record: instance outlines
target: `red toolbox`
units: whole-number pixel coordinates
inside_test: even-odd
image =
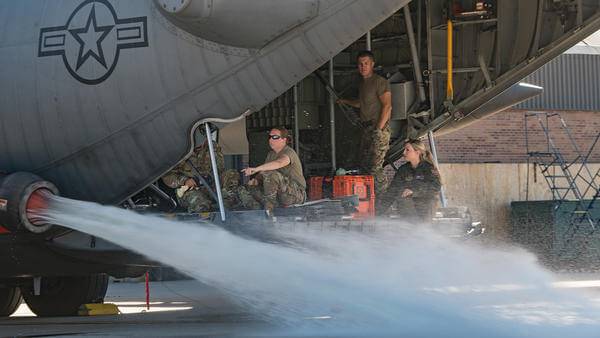
[[[320,176],[318,177],[313,177],[309,178],[309,197],[308,195],[310,201],[318,200],[326,198],[330,198],[333,197],[332,192],[332,184],[333,178]]]
[[[352,195],[358,195],[359,199],[358,213],[351,214],[356,218],[363,218],[374,217],[375,213],[375,198],[373,177],[371,175],[355,176],[348,175],[344,176],[336,176],[333,180],[333,197]]]
[[[322,185],[324,177],[320,176],[321,177],[313,177],[309,178],[309,200],[312,201],[322,199]]]

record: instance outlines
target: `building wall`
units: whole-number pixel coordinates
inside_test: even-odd
[[[527,162],[527,155],[525,137],[525,110],[506,110],[479,121],[468,127],[453,133],[435,137],[438,154],[438,158],[441,163],[480,163],[484,162],[505,163],[522,163]],[[562,112],[554,111],[561,115],[581,152],[587,153],[600,130],[600,112],[594,111],[574,111]],[[552,139],[566,158],[573,158],[574,149],[565,131],[560,128],[561,124],[559,119],[553,117],[550,124]],[[542,131],[536,118],[528,118],[530,149],[537,151],[542,151],[546,148],[545,135]],[[600,144],[598,144],[589,161],[600,162]]]
[[[541,200],[551,200],[552,196],[547,184],[538,166],[534,172],[534,165],[529,163],[529,174],[527,163],[440,163],[440,170],[446,191],[446,197],[449,201],[448,206],[467,206],[470,210],[475,221],[482,221],[485,225],[489,235],[495,239],[508,240],[512,238],[513,225],[510,210],[510,201]],[[600,163],[589,164],[590,170],[594,173],[600,169]],[[592,194],[588,193],[587,198],[591,198]],[[580,190],[586,187],[580,185]],[[529,182],[526,180],[529,175]]]
[[[544,109],[578,111],[582,110],[591,111],[600,111],[600,84],[597,79],[600,72],[600,48],[589,46],[576,46],[549,62],[533,73],[522,80],[523,82],[540,86],[544,88],[544,93],[518,104],[515,108],[522,109]]]

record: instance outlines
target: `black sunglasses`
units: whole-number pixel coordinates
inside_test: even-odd
[[[277,140],[283,138],[279,135],[268,135],[268,138],[271,139]]]

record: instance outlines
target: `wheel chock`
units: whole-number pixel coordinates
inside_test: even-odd
[[[115,304],[109,303],[92,303],[90,304],[83,304],[79,307],[78,312],[78,316],[84,316],[105,315],[113,315],[121,313],[118,308]]]

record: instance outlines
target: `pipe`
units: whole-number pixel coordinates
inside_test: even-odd
[[[207,190],[211,196],[214,200],[218,200],[218,196],[217,195],[213,190],[208,183],[189,159],[185,161],[191,169],[199,180],[202,185],[206,187]]]
[[[299,123],[298,119],[299,115],[298,96],[298,86],[296,83],[293,88],[294,108],[294,130],[295,146],[295,150],[297,155],[300,156],[299,145]]]
[[[420,62],[418,56],[412,23],[412,22],[409,6],[408,4],[403,8],[407,30],[407,34],[408,34],[414,71],[419,98],[421,103],[425,102],[426,98],[423,83],[420,67]]]
[[[350,108],[344,104],[338,101],[338,105],[340,109],[344,114],[347,119],[354,125],[362,128],[364,127],[361,121],[359,116]],[[323,85],[327,91],[333,98],[337,100],[342,97],[338,94],[335,90],[330,83],[327,82],[321,75],[318,70],[313,73]],[[352,73],[356,72],[354,70]]]
[[[481,70],[485,79],[487,88],[493,87],[491,86],[493,85],[492,82],[491,77],[488,70],[487,66],[484,59],[483,55],[479,54],[478,58]]]
[[[214,178],[216,191],[218,198],[219,208],[221,216],[221,219],[224,223],[225,219],[225,212],[222,195],[220,184],[218,171],[214,152],[214,148],[212,142],[210,127],[208,123],[205,124],[206,135],[209,147],[211,162]]]
[[[252,110],[248,107],[242,114],[236,117],[227,119],[225,118],[219,118],[213,117],[205,118],[197,122],[192,129],[195,130],[197,126],[208,122],[221,123],[232,123],[242,119],[246,117],[252,113]],[[192,132],[192,136],[193,138],[193,134]]]
[[[166,193],[162,190],[156,185],[155,184],[151,184],[149,187],[163,198],[169,201],[173,207],[174,208],[178,207],[177,206],[177,203]]]
[[[419,59],[421,56],[421,48],[422,28],[422,0],[416,0],[418,1],[417,14],[417,41],[419,41],[419,43],[417,47],[418,55]]]
[[[43,217],[45,212],[49,209],[50,198],[54,195],[59,195],[59,192],[55,185],[50,182],[44,180],[35,174],[27,172],[16,172],[4,177],[0,186],[0,224],[6,231],[17,232],[21,232],[25,230],[38,234],[45,232],[51,228],[52,224],[47,223],[47,219]]]
[[[452,28],[452,23],[450,19],[447,22],[447,92],[446,99],[452,101],[453,97],[453,91],[452,64],[453,48],[452,43],[453,43],[452,39],[453,35]]]
[[[369,30],[366,35],[366,48],[369,52],[370,51],[372,50],[371,45],[372,40],[371,39],[371,31]]]
[[[334,95],[330,94],[329,98],[330,118],[330,122],[331,144],[331,154],[332,172],[335,172],[337,167],[336,160],[336,155],[335,122],[335,100]],[[333,63],[333,59],[331,59],[329,63],[329,84],[333,89],[334,84]],[[368,39],[370,41],[370,34]]]
[[[133,209],[137,208],[136,207],[136,205],[132,199],[133,198],[129,198],[128,200],[127,198],[127,202],[129,206]]]
[[[427,50],[428,70],[431,71],[433,68],[432,40],[431,19],[431,0],[425,0],[426,10],[426,23],[427,31],[426,29],[427,43]],[[429,98],[430,116],[435,116],[435,97],[434,92],[436,77],[436,75],[430,72],[429,77],[428,88],[429,86]]]
[[[226,124],[235,122],[245,118],[253,112],[250,108],[247,108],[242,114],[236,117],[228,119],[223,118],[211,117],[205,118],[198,121],[194,124],[190,131],[189,137],[191,146],[181,161],[184,159],[189,158],[192,154],[195,148],[195,142],[194,133],[197,128],[201,125],[209,122],[218,123],[224,123]],[[165,174],[174,168],[176,166],[173,166],[166,171]]]
[[[430,147],[433,157],[435,164],[439,172],[439,166],[436,149],[433,133],[432,131],[429,131],[428,136]],[[440,189],[440,197],[442,202],[442,206],[445,208],[447,207],[447,203],[448,203],[447,199],[445,197],[445,190],[443,184]]]
[[[534,96],[541,94],[543,92],[543,88],[536,86],[523,83],[517,83],[507,90],[485,102],[459,120],[454,120],[435,131],[439,136],[461,129],[481,119],[508,108]]]

